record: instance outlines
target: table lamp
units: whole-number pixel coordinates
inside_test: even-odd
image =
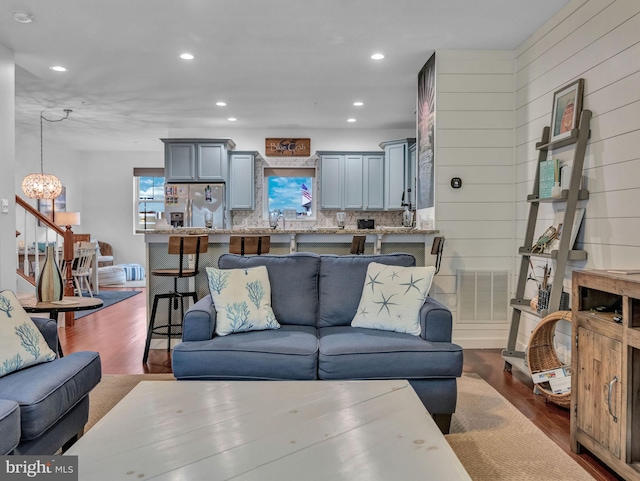
[[[71,226],[76,226],[80,225],[80,212],[56,212],[54,215],[55,223],[60,226],[65,226],[69,231],[71,228]]]

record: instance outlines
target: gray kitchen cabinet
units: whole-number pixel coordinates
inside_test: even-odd
[[[165,179],[166,183],[211,182],[218,181],[223,182],[227,180],[227,152],[236,147],[231,139],[161,139],[165,146]]]
[[[191,143],[167,143],[165,146],[165,182],[190,182],[194,180],[195,176],[195,144]]]
[[[198,180],[217,181],[224,181],[226,177],[226,165],[227,158],[225,145],[219,144],[202,144],[197,144],[198,154],[196,158],[196,172]]]
[[[385,153],[384,206],[384,210],[402,210],[404,207],[404,203],[408,201],[408,192],[409,184],[408,180],[409,172],[408,168],[409,164],[409,146],[415,144],[415,139],[411,139],[405,138],[381,143],[380,147],[384,149]]]
[[[320,208],[327,210],[383,210],[384,157],[381,153],[361,152],[318,152],[320,159],[320,178],[321,182],[320,193],[321,199]]]
[[[376,155],[365,155],[363,159],[363,167],[364,177],[363,184],[364,188],[363,197],[363,210],[384,210],[384,155],[378,154]]]
[[[256,152],[234,152],[229,153],[229,175],[228,194],[230,205],[230,210],[254,210],[255,206],[255,176],[254,169],[255,157],[259,154]]]
[[[344,182],[343,195],[344,201],[342,206],[346,209],[354,209],[363,210],[363,155],[344,155]]]
[[[320,177],[321,181],[320,198],[321,202],[320,209],[343,209],[343,198],[344,178],[343,174],[344,156],[339,154],[327,154],[320,156]]]

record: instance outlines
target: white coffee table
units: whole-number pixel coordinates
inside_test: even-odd
[[[399,480],[471,480],[408,382],[404,380],[390,381],[175,381],[142,381],[65,454],[79,455],[79,476],[81,480],[243,480],[265,481],[314,480],[382,481]]]

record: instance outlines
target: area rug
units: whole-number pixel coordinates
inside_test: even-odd
[[[98,298],[103,300],[103,307],[86,311],[81,311],[75,312],[75,320],[86,316],[117,303],[139,294],[139,293],[143,291],[111,291],[103,290],[98,294],[94,294],[94,298]],[[87,294],[82,294],[88,296],[88,292]]]
[[[477,481],[483,480],[564,481],[594,480],[586,471],[519,411],[487,383],[475,374],[464,374],[458,384],[458,402],[456,412],[453,416],[450,434],[445,437],[471,477]]]
[[[592,480],[593,478],[541,431],[487,383],[474,374],[465,374],[458,382],[458,407],[452,421],[451,433],[445,437],[474,481],[558,481],[575,481]],[[175,380],[172,374],[146,374],[142,375],[103,375],[102,381],[90,394],[90,411],[86,431],[98,421],[139,382],[145,380]],[[424,479],[429,479],[427,472]]]

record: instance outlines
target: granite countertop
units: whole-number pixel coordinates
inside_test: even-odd
[[[242,234],[251,235],[280,235],[311,234],[346,234],[353,235],[396,234],[438,234],[439,230],[427,230],[397,226],[395,227],[378,227],[374,229],[361,229],[346,227],[343,230],[336,227],[317,227],[302,229],[292,228],[284,229],[273,229],[266,227],[247,228],[241,229],[208,229],[200,227],[185,227],[174,229],[160,229],[151,231],[138,230],[137,233],[168,235],[166,234],[205,234],[238,235]]]

